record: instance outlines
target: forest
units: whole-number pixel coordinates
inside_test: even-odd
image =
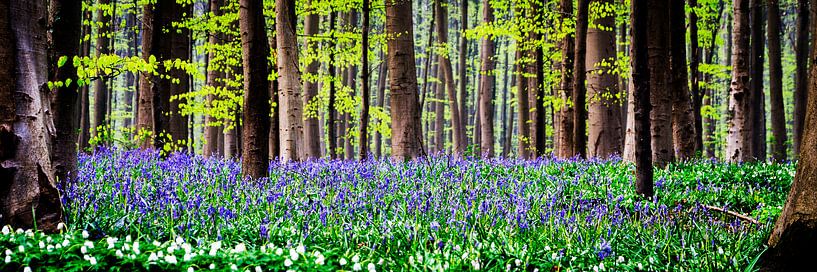
[[[472,271],[794,271],[813,267],[817,238],[817,0],[0,0],[0,249],[1,271]]]

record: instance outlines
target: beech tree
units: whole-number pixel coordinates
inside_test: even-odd
[[[793,122],[792,130],[793,146],[794,155],[796,156],[800,153],[802,138],[804,127],[808,94],[808,88],[809,84],[808,71],[809,60],[811,55],[809,51],[809,45],[810,19],[811,13],[809,9],[809,0],[797,0],[796,42],[795,50],[796,52],[796,72],[795,80]]]
[[[573,130],[574,121],[573,105],[568,104],[567,101],[572,101],[573,93],[573,74],[575,50],[574,37],[567,32],[560,42],[562,60],[561,65],[561,77],[559,87],[559,92],[560,100],[564,101],[555,117],[556,136],[557,134],[555,149],[554,153],[557,157],[566,158],[573,156],[574,135]],[[563,31],[567,31],[568,26],[565,22],[570,18],[573,13],[573,0],[560,0],[561,27]],[[520,107],[520,115],[522,110]]]
[[[578,0],[577,7],[575,42],[576,47],[573,70],[573,105],[574,109],[573,142],[573,155],[585,158],[587,153],[586,118],[587,118],[586,99],[586,60],[587,42],[589,0]]]
[[[653,172],[651,144],[651,124],[650,120],[651,104],[651,74],[649,53],[648,22],[653,15],[654,7],[649,5],[650,0],[631,0],[631,22],[630,26],[631,40],[631,79],[633,83],[632,95],[635,99],[633,104],[635,140],[636,146],[635,150],[636,170],[636,193],[650,199],[653,195]]]
[[[316,117],[308,117],[304,119],[304,127],[303,131],[304,137],[304,151],[306,158],[316,158],[320,157],[320,146],[319,119]],[[307,10],[308,14],[304,20],[304,42],[307,53],[315,54],[318,49],[318,42],[312,37],[318,34],[320,21],[319,15],[314,9],[314,4],[309,0]],[[312,102],[318,94],[318,83],[316,80],[306,79],[303,83],[303,105],[307,105]],[[305,72],[306,76],[317,76],[321,64],[317,58],[311,58],[306,68]]]
[[[731,162],[749,161],[754,157],[753,149],[752,134],[754,130],[754,123],[751,114],[752,100],[755,94],[749,90],[750,65],[749,38],[749,0],[733,0],[733,30],[732,35],[733,41],[732,54],[732,77],[730,87],[728,118],[728,133],[726,147],[726,159]]]
[[[781,162],[786,159],[786,143],[787,139],[786,128],[786,124],[783,101],[783,89],[782,82],[783,76],[781,54],[781,43],[780,39],[781,29],[781,22],[779,4],[777,0],[767,0],[767,16],[768,20],[767,31],[768,46],[769,66],[769,90],[771,106],[771,122],[774,141],[772,148],[772,157],[774,161]]]
[[[450,59],[446,56],[440,56],[439,62],[439,66],[443,75],[443,79],[446,85],[446,91],[451,117],[451,123],[453,131],[452,140],[453,147],[451,152],[456,156],[461,155],[465,150],[466,145],[465,126],[465,116],[459,107],[465,107],[464,103],[458,103],[453,73],[453,70]],[[444,48],[447,48],[448,38],[448,13],[446,0],[434,0],[436,12],[436,24],[438,44]],[[461,84],[466,81],[465,70],[464,55],[460,55],[460,80]],[[460,43],[461,54],[467,47],[467,43]],[[464,95],[464,85],[461,85],[462,89],[460,95]],[[397,1],[407,1],[405,0],[394,0]],[[465,6],[467,1],[463,1]],[[464,22],[467,17],[463,17]],[[389,63],[393,63],[390,58]]]
[[[51,81],[63,82],[62,86],[55,89],[51,107],[54,112],[54,119],[55,133],[53,137],[53,148],[52,161],[56,177],[60,183],[65,184],[69,179],[75,180],[77,176],[77,142],[80,122],[76,122],[80,117],[80,99],[79,84],[77,80],[77,68],[67,61],[81,55],[80,46],[82,14],[82,3],[77,1],[51,0],[51,6],[53,31],[52,45],[57,61],[51,64],[52,76]]]
[[[483,157],[493,157],[494,153],[494,125],[493,102],[495,83],[495,72],[496,64],[494,58],[496,51],[496,44],[492,37],[482,37],[481,61],[482,65],[480,70],[479,101],[480,112],[479,116],[481,139],[480,148]],[[488,0],[483,0],[483,23],[490,25],[494,19],[493,8]]]
[[[297,18],[295,14],[295,0],[276,1],[276,9],[277,64],[279,76],[279,90],[281,142],[282,161],[299,161],[305,159],[304,152],[304,142],[303,105],[300,88],[301,80],[298,64],[298,45],[296,35]],[[267,35],[263,30],[263,16],[260,10],[262,6],[259,4],[258,9],[259,17],[256,30],[262,34]],[[269,107],[259,109],[264,115]]]
[[[610,10],[614,4],[612,0],[597,0],[590,3],[590,9],[607,16],[598,16],[587,31],[587,51],[586,66],[588,71],[587,80],[587,87],[589,102],[588,119],[589,123],[588,152],[588,157],[608,158],[613,155],[620,155],[622,151],[622,144],[621,107],[617,96],[618,90],[617,82],[618,78],[614,73],[612,65],[616,57],[615,18]]]
[[[661,168],[672,161],[674,156],[672,132],[672,94],[669,90],[670,68],[669,56],[670,45],[669,40],[670,30],[669,5],[668,1],[649,1],[649,20],[647,24],[648,30],[648,44],[650,68],[650,90],[651,108],[650,115],[651,123],[650,127],[652,136],[651,143],[653,155],[653,163]]]
[[[239,11],[239,24],[241,32],[242,56],[244,71],[244,99],[242,144],[242,174],[254,179],[268,176],[269,153],[268,146],[269,128],[270,124],[269,117],[270,108],[269,99],[269,86],[267,56],[269,56],[269,47],[264,25],[263,6],[263,0],[241,0]],[[294,1],[277,1],[276,6],[276,19],[276,26],[291,23],[289,15],[294,14],[294,5]],[[286,28],[278,28],[278,37],[286,36]],[[283,51],[279,41],[279,52]],[[283,57],[279,55],[279,64]],[[287,2],[293,5],[288,7]],[[288,27],[294,27],[293,23]]]
[[[37,228],[46,232],[57,232],[57,227],[63,220],[63,212],[59,193],[57,189],[51,161],[51,150],[48,139],[49,127],[52,123],[50,112],[50,90],[44,87],[48,81],[46,24],[37,21],[48,17],[48,2],[43,0],[36,1],[0,1],[0,64],[0,177],[4,182],[0,194],[0,225],[10,225],[15,228]],[[69,8],[65,12],[77,13]],[[58,36],[68,33],[54,33]]]
[[[412,9],[412,0],[391,0],[386,2],[386,33],[388,40],[389,77],[392,124],[392,158],[396,160],[413,160],[420,156],[422,151],[420,128],[419,102],[415,61]]]
[[[693,158],[697,150],[695,141],[696,137],[695,122],[687,72],[687,57],[686,52],[687,50],[684,5],[685,6],[684,0],[671,0],[669,11],[670,25],[669,23],[671,76],[669,84],[672,96],[672,137],[675,155],[680,160],[684,160]]]

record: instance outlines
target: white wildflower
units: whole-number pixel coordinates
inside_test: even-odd
[[[615,262],[620,263],[626,262],[625,261],[625,260],[624,256],[618,256],[617,261]]]
[[[44,241],[39,241],[38,245],[40,249],[41,248],[45,248],[45,244]]]
[[[130,243],[131,241],[132,243],[132,239],[131,235],[127,235],[126,238],[126,242]]]
[[[217,252],[221,247],[222,244],[221,241],[216,241],[210,245],[210,249],[209,254],[211,256],[215,256]]]
[[[289,251],[290,257],[293,260],[298,260],[299,255],[295,249],[291,248],[290,249],[290,253]]]
[[[86,241],[82,244],[86,247],[91,249],[95,247],[94,246],[93,242],[89,241]]]
[[[19,253],[20,252],[24,252],[25,251],[25,247],[22,245],[21,244],[18,248]]]
[[[22,234],[25,232],[20,228],[19,228],[15,230],[16,234]]]
[[[718,247],[718,253],[719,255],[723,255],[724,254],[724,250],[720,247]]]
[[[97,263],[97,261],[95,257],[90,257],[89,259],[89,263],[92,265],[96,265]]]
[[[211,270],[215,269],[215,264],[211,264],[207,267]]]
[[[600,263],[599,265],[599,269],[603,271],[604,269],[605,271],[604,263]]]
[[[5,255],[12,255],[13,253],[11,250],[7,249],[5,251]]]
[[[177,236],[175,239],[175,243],[178,244],[182,244],[184,243],[184,239],[180,237]]]
[[[516,259],[515,261],[515,265],[517,266],[521,266],[522,262],[520,259]]]
[[[32,269],[30,267],[26,266],[25,268],[24,266],[23,272],[32,272]]]
[[[471,264],[474,270],[480,270],[480,264],[478,260],[473,260],[472,259]]]
[[[246,251],[246,245],[244,243],[240,243],[235,246],[234,251],[236,253],[242,253]]]
[[[53,251],[54,247],[53,245],[47,245],[46,249],[50,252]]]
[[[254,271],[257,272],[261,272],[263,271],[261,267],[257,266],[254,268]]]
[[[415,261],[413,256],[409,256],[409,264],[412,266],[414,266]]]
[[[158,247],[162,244],[161,243],[155,240],[152,242],[153,246]]]
[[[231,264],[230,266],[231,270],[238,270],[237,266],[235,264]]]
[[[122,258],[124,255],[122,251],[120,250],[116,250],[115,255],[120,258]]]
[[[506,265],[506,271],[510,271],[512,266],[510,265],[512,264],[508,263]]]
[[[380,265],[382,265],[384,263],[384,259],[382,258],[380,258],[377,264]]]
[[[164,261],[170,264],[176,264],[177,262],[177,258],[173,255],[168,255],[164,257]]]
[[[275,253],[276,255],[281,256],[283,253],[283,249],[281,248],[276,248]]]
[[[66,239],[67,240],[63,240],[61,244],[63,247],[67,247],[70,243],[70,241]]]
[[[7,255],[6,255],[4,260],[6,264],[7,263],[10,263],[11,261],[11,256]]]
[[[191,260],[192,259],[192,255],[189,253],[185,253],[183,257],[183,260],[186,262]]]
[[[192,267],[188,267],[187,272],[193,272],[196,270]]]
[[[298,245],[296,248],[296,252],[300,254],[304,254],[305,252],[305,247],[302,245]]]
[[[11,231],[9,226],[7,225],[2,228],[2,234],[4,235],[8,235]]]
[[[315,264],[320,265],[324,265],[325,261],[325,257],[322,254],[318,253],[319,255],[316,257]]]
[[[85,230],[83,230],[82,232],[82,236],[85,240],[86,239],[89,237],[89,233]]]
[[[339,261],[339,264],[342,266],[347,264],[347,260],[345,258],[341,258]]]
[[[61,231],[65,229],[65,224],[62,222],[60,222],[59,224],[58,222],[57,229]]]
[[[354,255],[351,260],[352,260],[353,263],[358,263],[360,259],[359,255]]]
[[[354,263],[353,268],[354,271],[358,271],[362,270],[362,268],[360,264],[361,263]]]
[[[149,254],[148,260],[149,262],[153,261],[157,261],[158,259],[157,255],[153,252],[151,252],[150,256]]]
[[[293,263],[291,259],[287,258],[286,258],[284,262],[284,265],[287,267],[291,266]]]

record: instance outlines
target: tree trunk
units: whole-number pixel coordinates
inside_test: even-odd
[[[206,117],[205,139],[206,143],[203,149],[203,156],[221,155],[224,152],[218,149],[218,136],[223,130],[222,125],[214,125],[214,123],[220,123],[216,118],[208,114]],[[210,50],[208,57],[208,65],[206,85],[218,89],[224,88],[224,73],[218,70],[218,66],[212,67],[212,62],[216,57],[216,51]],[[223,0],[210,0],[210,12],[217,17],[222,15],[221,9],[223,4]],[[215,32],[211,32],[208,38],[208,43],[212,45],[218,45],[222,44],[223,38],[223,34]],[[207,105],[213,107],[216,95],[212,93],[207,95]]]
[[[80,99],[77,80],[77,68],[71,63],[74,57],[81,56],[80,47],[82,12],[82,3],[77,1],[51,0],[51,9],[53,21],[53,34],[52,47],[55,54],[53,62],[65,56],[66,62],[60,66],[54,62],[50,68],[53,73],[52,81],[67,83],[66,80],[71,80],[70,84],[65,84],[54,91],[55,95],[50,105],[54,111],[54,119],[55,133],[52,140],[53,146],[52,162],[58,183],[65,185],[69,180],[76,180],[77,174],[77,145],[80,111],[79,105]]]
[[[524,76],[524,64],[520,63],[517,63],[517,90],[518,120],[517,124],[518,126],[518,158],[523,159],[527,159],[531,158],[530,141],[531,140],[530,133],[530,126],[528,125],[529,117],[528,86],[527,81]],[[517,47],[516,55],[516,59],[519,60],[523,58],[523,51]]]
[[[586,123],[587,119],[586,98],[586,65],[585,61],[586,57],[586,51],[588,23],[588,0],[578,0],[577,5],[576,33],[575,58],[573,69],[573,87],[574,93],[573,97],[574,113],[573,138],[574,136],[573,147],[573,156],[586,157],[587,149]]]
[[[380,58],[382,60],[379,71],[378,75],[377,92],[376,107],[385,107],[384,101],[385,99],[385,95],[386,83],[388,67],[388,60],[387,55],[386,57],[381,49]],[[380,159],[382,155],[382,148],[383,144],[381,132],[376,132],[374,137],[374,141],[375,147],[374,154],[376,158]],[[382,120],[378,120],[378,122],[382,122]]]
[[[136,112],[134,108],[130,106],[133,105],[134,94],[138,93],[138,89],[130,89],[133,88],[138,88],[136,81],[136,74],[131,72],[126,72],[125,77],[126,77],[125,84],[126,89],[124,92],[124,103],[123,108],[126,113],[130,113],[131,115],[125,117],[123,125],[124,128],[130,128],[133,123],[133,118]],[[135,26],[137,18],[135,12],[128,12],[125,16],[126,25],[125,26],[125,30],[127,33],[127,43],[126,56],[134,56],[138,55],[137,48],[138,36],[138,32]]]
[[[797,38],[795,51],[796,55],[796,71],[794,97],[793,126],[792,132],[793,142],[793,152],[794,156],[798,156],[800,152],[801,140],[803,134],[806,111],[809,80],[808,75],[809,55],[809,43],[810,19],[809,0],[797,0],[798,6],[796,28],[796,34]]]
[[[653,163],[662,168],[673,160],[672,116],[672,94],[669,90],[670,68],[669,58],[670,54],[669,33],[669,10],[668,1],[649,1],[648,43],[650,70],[651,109],[650,113],[651,125],[651,143],[653,155]]]
[[[765,107],[765,95],[763,91],[764,49],[765,45],[764,36],[764,27],[763,8],[761,0],[750,0],[750,25],[751,40],[750,43],[751,48],[750,79],[749,84],[752,94],[750,116],[752,120],[754,129],[751,133],[752,143],[752,156],[754,159],[765,160],[766,156],[766,144]]]
[[[760,263],[761,271],[787,271],[798,270],[811,265],[815,253],[814,246],[817,242],[817,188],[817,84],[813,81],[809,85],[808,104],[805,127],[800,153],[800,158],[797,164],[797,171],[785,205],[781,214],[777,220],[768,242],[769,248],[762,257]],[[810,71],[812,79],[817,75],[817,66],[812,66]],[[812,35],[812,51],[817,47],[817,42]],[[817,7],[817,2],[811,2],[811,8]]]
[[[669,16],[670,24],[670,44],[671,66],[670,87],[672,94],[672,132],[675,155],[679,160],[687,160],[695,157],[696,147],[695,138],[696,140],[695,119],[689,87],[687,72],[685,13],[684,8],[685,5],[684,0],[670,0]]]
[[[493,58],[496,53],[496,45],[493,37],[482,37],[482,45],[481,57],[482,65],[480,73],[480,90],[479,94],[480,112],[480,119],[479,119],[481,130],[481,138],[480,147],[483,157],[494,157],[494,128],[493,100],[495,84],[495,73],[496,65]],[[483,23],[489,25],[493,23],[494,18],[493,9],[488,0],[483,0]]]
[[[156,134],[154,107],[153,94],[154,89],[153,85],[158,81],[150,73],[141,73],[139,79],[139,97],[137,100],[137,116],[136,123],[137,137],[141,142],[141,148],[149,148],[154,145],[150,138],[158,138]],[[142,54],[142,59],[148,61],[150,56],[155,53],[153,38],[154,35],[153,26],[159,26],[160,21],[154,15],[153,9],[155,4],[144,4],[143,10],[141,38]],[[145,138],[141,138],[140,136],[148,134],[152,134]],[[160,56],[154,55],[157,59]]]
[[[328,70],[330,79],[328,104],[327,113],[327,124],[326,126],[328,130],[329,156],[330,159],[337,159],[337,125],[336,119],[337,113],[335,104],[336,102],[336,84],[337,70],[335,60],[335,52],[337,48],[334,33],[337,17],[336,12],[330,12],[330,26],[329,31],[331,32],[330,47],[330,53],[329,66]]]
[[[307,159],[320,157],[320,146],[319,121],[318,117],[321,111],[318,111],[316,115],[304,118],[304,136],[305,148],[304,152]],[[308,54],[318,54],[318,41],[314,38],[319,32],[319,15],[315,9],[313,0],[309,0],[307,10],[308,13],[304,21],[304,41]],[[318,81],[310,78],[317,76],[320,68],[320,63],[318,58],[310,58],[305,73],[306,77],[303,83],[303,105],[306,106],[313,102],[318,94]]]
[[[267,59],[270,54],[268,40],[266,34],[262,0],[241,0],[239,11],[239,24],[241,35],[244,87],[244,100],[242,142],[242,175],[254,179],[268,176],[269,154],[269,143],[270,109],[269,98],[270,83],[268,77],[269,69],[266,61],[256,61]],[[294,15],[294,1],[276,1],[276,28],[279,37],[286,36],[294,43],[298,43],[294,36],[294,17],[288,17]],[[292,54],[284,49],[279,40],[279,56],[278,63],[294,61],[281,55]],[[282,68],[282,74],[281,79],[286,80],[288,76],[287,71]]]
[[[588,157],[595,158],[608,158],[614,155],[620,155],[622,144],[621,108],[617,94],[619,90],[617,84],[618,78],[610,66],[603,64],[612,62],[616,59],[615,18],[613,14],[607,14],[607,16],[596,18],[592,27],[587,30],[587,50],[586,67],[590,67],[587,82],[587,88],[589,100],[589,106],[588,119],[589,123],[588,152]],[[595,7],[614,4],[612,0],[597,0],[590,4]]]
[[[558,135],[556,148],[554,153],[557,157],[564,158],[568,158],[573,156],[574,134],[573,135],[574,117],[574,107],[567,102],[573,100],[573,74],[575,51],[574,39],[572,35],[565,35],[560,43],[562,59],[561,68],[561,77],[559,85],[559,94],[561,105],[557,117],[556,134]],[[560,11],[562,22],[567,21],[573,13],[573,0],[560,0]],[[568,26],[562,26],[563,28]]]
[[[461,105],[457,100],[456,89],[454,83],[453,71],[450,59],[446,57],[441,57],[439,61],[439,67],[444,75],[444,79],[445,83],[451,117],[452,128],[453,130],[452,153],[456,156],[462,155],[466,148],[465,131],[465,115],[462,115],[463,111],[460,110],[460,106],[465,107],[465,104]],[[443,4],[443,0],[435,0],[436,18],[436,22],[438,44],[445,45],[448,43],[448,11],[446,7],[448,3]],[[460,55],[460,67],[461,93],[462,96],[466,79],[464,71],[464,54],[461,50]],[[461,41],[460,46],[460,50],[467,49],[467,42]],[[467,5],[467,1],[463,1],[463,5]],[[463,20],[467,19],[465,14]],[[394,89],[391,89],[394,96]]]
[[[363,5],[362,10],[363,14],[361,52],[362,57],[361,72],[362,88],[361,92],[362,96],[361,114],[360,116],[361,120],[359,134],[359,154],[360,160],[366,160],[369,155],[368,129],[369,119],[370,82],[368,54],[369,41],[370,19],[370,4],[369,0],[363,0]]]
[[[468,41],[465,36],[468,29],[468,1],[461,1],[460,12],[461,17],[460,20],[459,44],[458,75],[460,80],[458,94],[454,96],[459,98],[457,105],[458,117],[456,122],[453,121],[453,105],[450,105],[452,110],[452,127],[457,126],[459,127],[460,134],[455,133],[451,138],[462,137],[459,139],[455,139],[451,142],[459,142],[462,144],[455,144],[452,151],[455,155],[464,151],[468,144],[466,138],[467,115],[468,117],[466,102],[468,80],[467,75],[468,60],[469,52]],[[462,150],[457,151],[458,146],[462,146]],[[442,26],[442,23],[437,24]]]
[[[734,0],[733,4],[734,12],[733,23],[732,72],[732,79],[730,89],[728,121],[729,119],[726,153],[726,159],[731,162],[751,161],[753,157],[752,133],[758,133],[754,129],[754,123],[751,114],[753,92],[749,89],[750,66],[749,37],[749,0]]]
[[[95,137],[105,137],[98,134],[99,129],[110,130],[109,126],[108,113],[108,106],[109,97],[108,80],[104,74],[100,79],[96,80],[94,95],[94,122],[90,132]],[[110,54],[111,48],[111,40],[109,37],[112,22],[110,12],[106,12],[107,9],[97,9],[97,18],[99,25],[97,30],[96,45],[96,57],[98,58],[103,55]],[[99,0],[98,5],[110,5],[110,0]],[[104,141],[99,144],[108,144]]]
[[[295,0],[276,1],[277,62],[280,88],[279,95],[280,108],[281,140],[282,161],[300,161],[304,159],[303,108],[300,87],[301,80],[298,63],[298,47],[296,35],[296,27],[297,19],[295,13]],[[263,19],[259,19],[260,26],[259,30],[263,29]]]
[[[694,136],[695,152],[703,152],[703,119],[701,113],[702,101],[704,96],[699,85],[701,74],[699,71],[699,66],[701,59],[702,49],[699,45],[698,36],[698,16],[695,10],[697,7],[697,0],[689,0],[688,2],[691,9],[689,13],[690,42],[691,52],[689,67],[690,77],[690,92],[692,95],[692,111],[694,119],[695,137]],[[720,9],[714,23],[718,27],[720,17]],[[712,37],[716,37],[717,33],[715,33]],[[716,26],[712,29],[719,29]]]
[[[772,150],[772,157],[775,162],[783,162],[786,158],[786,143],[787,139],[786,130],[786,122],[785,118],[782,88],[782,80],[783,76],[781,58],[781,44],[780,40],[781,26],[781,20],[778,0],[767,0],[768,17],[767,34],[768,42],[770,99],[771,103],[771,119],[774,142]]]
[[[389,77],[389,82],[391,94],[392,140],[392,158],[396,160],[413,160],[420,156],[422,151],[420,128],[420,119],[416,70],[415,65],[414,40],[412,10],[412,1],[406,0],[404,1],[387,1],[385,6],[386,14],[386,36],[395,38],[388,39]]]
[[[435,67],[435,76],[438,80],[435,84],[435,91],[436,99],[434,104],[435,106],[435,136],[434,140],[436,152],[445,153],[444,135],[445,117],[445,94],[446,88],[445,84],[441,84],[439,80],[441,77],[442,73],[439,67],[439,63],[443,57],[438,55],[438,63]]]
[[[279,92],[279,88],[278,79],[276,78],[271,80],[269,86],[269,91],[271,111],[269,124],[270,124],[268,136],[268,147],[269,159],[276,160],[281,157],[280,122]],[[273,31],[268,38],[268,45],[270,49],[270,53],[272,54],[277,42],[277,37]],[[270,69],[273,73],[277,74],[277,64],[272,64]],[[318,150],[317,156],[320,157],[320,150]],[[274,107],[271,105],[277,105]]]
[[[635,122],[634,126],[636,147],[634,152],[636,163],[636,193],[650,199],[653,195],[653,172],[651,144],[650,114],[651,110],[651,83],[652,79],[650,67],[652,63],[650,56],[648,24],[655,10],[650,4],[651,0],[631,0],[631,26],[630,31],[631,35],[631,78],[633,83],[632,94],[635,98],[633,108]]]
[[[505,41],[504,57],[505,61],[504,66],[503,78],[502,82],[503,88],[502,92],[501,117],[502,134],[501,139],[502,148],[501,157],[508,157],[510,152],[511,144],[511,135],[509,131],[512,125],[512,115],[512,108],[509,95],[509,76],[512,72],[512,68],[509,51],[509,42]]]
[[[168,119],[168,131],[175,145],[182,151],[187,151],[189,147],[188,138],[188,126],[189,128],[188,116],[182,115],[180,105],[186,103],[186,99],[175,98],[190,91],[190,75],[184,69],[170,69],[170,76],[178,82],[176,83],[170,83],[170,97],[163,97],[162,100],[169,100]],[[169,35],[171,50],[171,59],[178,59],[185,62],[190,61],[191,47],[191,32],[189,28],[183,27],[175,27],[177,31],[171,31]],[[172,1],[173,22],[182,22],[192,17],[192,12],[193,4],[180,4],[176,1]]]
[[[0,191],[0,225],[10,225],[14,228],[37,228],[46,232],[57,232],[57,225],[63,221],[62,207],[53,172],[48,136],[53,130],[49,104],[50,92],[46,86],[48,80],[46,24],[38,21],[47,18],[47,1],[0,1],[0,178],[4,183]],[[79,12],[67,7],[67,10],[59,9],[74,14]],[[70,30],[75,24],[71,23],[66,30]]]
[[[86,82],[86,85],[80,87],[80,118],[79,123],[80,131],[78,140],[78,144],[80,151],[84,151],[89,148],[90,132],[90,114],[89,91],[89,87]],[[90,24],[82,24],[82,35],[80,39],[81,48],[82,52],[81,53],[83,57],[89,57],[91,50],[91,44],[90,40],[83,40],[82,37],[90,36],[91,30]],[[88,21],[89,23],[92,19],[92,13],[87,10],[83,12],[83,21]]]

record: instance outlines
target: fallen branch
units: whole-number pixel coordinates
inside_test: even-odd
[[[704,208],[728,214],[753,224],[759,225],[758,221],[748,216],[732,211],[725,210],[725,209],[713,206],[706,205],[702,205]]]

